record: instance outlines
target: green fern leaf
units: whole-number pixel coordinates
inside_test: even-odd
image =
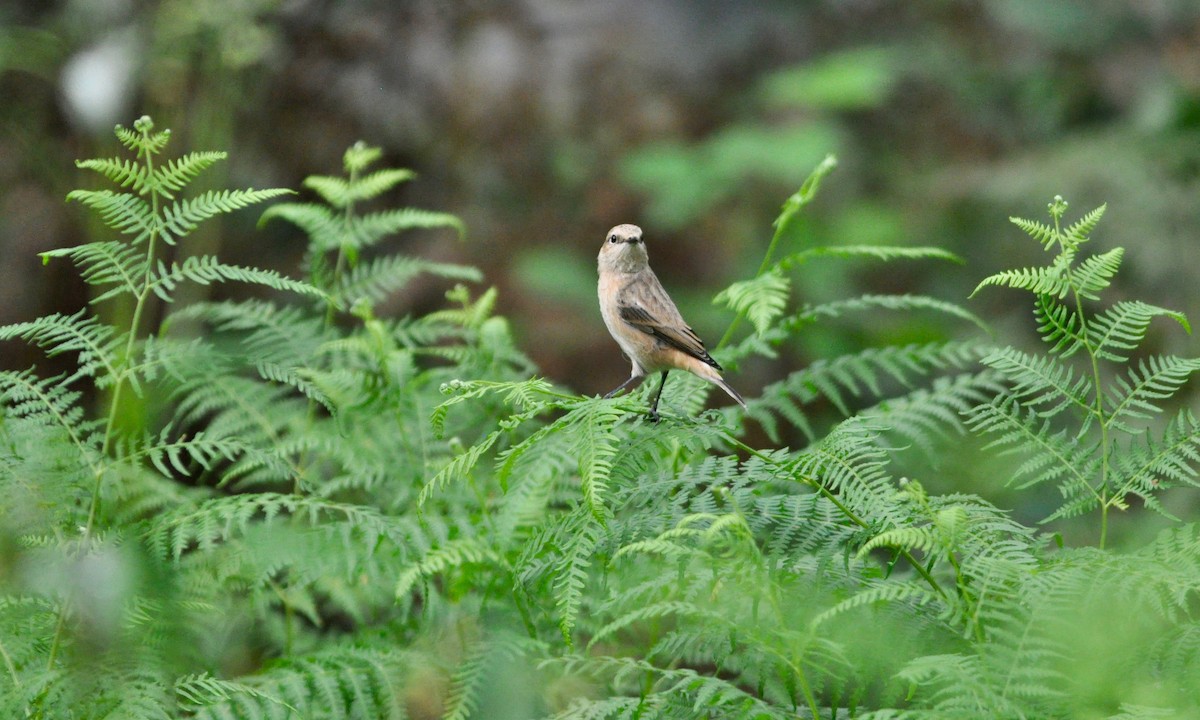
[[[63,383],[69,383],[79,377],[93,377],[100,388],[110,386],[119,376],[119,348],[126,341],[111,326],[103,324],[84,309],[74,315],[68,316],[57,314],[43,317],[31,322],[0,326],[0,341],[18,338],[45,348],[47,356],[54,356],[66,352],[75,352],[78,369]],[[135,389],[140,393],[140,387],[135,385]]]
[[[75,190],[68,194],[67,199],[71,201],[77,201],[89,208],[96,211],[107,226],[123,234],[133,235],[135,244],[147,239],[159,228],[159,223],[147,201],[136,195],[102,190],[97,191]]]
[[[148,183],[151,188],[167,199],[174,199],[173,193],[181,190],[203,171],[217,162],[226,159],[227,153],[218,151],[206,151],[204,152],[193,152],[172,160],[156,168]]]
[[[460,238],[465,237],[466,227],[457,216],[447,213],[407,208],[379,212],[352,218],[348,227],[348,242],[357,248],[371,247],[378,243],[382,238],[411,229],[453,228]]]
[[[1198,479],[1198,467],[1200,463],[1200,423],[1188,408],[1184,408],[1175,417],[1165,430],[1161,439],[1156,441],[1147,434],[1139,443],[1136,438],[1123,452],[1114,453],[1114,464],[1118,471],[1116,483],[1120,489],[1120,493],[1134,493],[1144,498],[1164,488],[1179,485],[1200,486]]]
[[[144,194],[148,188],[147,172],[144,164],[127,159],[115,158],[99,159],[76,160],[76,168],[93,170],[123,188],[128,187],[138,194]]]
[[[754,326],[758,334],[762,335],[783,312],[790,293],[790,280],[779,271],[769,271],[751,280],[733,283],[714,298],[714,303],[723,304],[741,315],[746,315]]]
[[[1022,488],[1061,478],[1060,490],[1074,497],[1088,498],[1094,503],[1098,498],[1092,491],[1092,483],[1096,475],[1098,460],[1094,445],[1066,438],[1066,431],[1052,432],[1049,419],[1040,418],[1033,409],[1022,409],[1015,399],[1000,398],[995,402],[979,406],[970,412],[968,423],[976,432],[998,436],[988,444],[987,449],[999,449],[1008,454],[1021,454],[1027,457],[1026,461],[1013,472],[1013,481],[1025,478],[1018,486]]]
[[[492,432],[460,454],[433,476],[422,488],[418,498],[418,507],[425,505],[433,494],[448,484],[463,478],[477,465],[484,454],[489,451],[501,436],[503,431],[498,430]]]
[[[274,271],[226,265],[211,256],[198,257],[194,256],[186,258],[182,264],[172,263],[169,267],[160,261],[155,275],[150,286],[154,293],[167,302],[172,301],[172,293],[179,283],[186,280],[200,284],[223,281],[234,281],[262,285],[276,290],[292,292],[307,296],[326,298],[325,293],[309,284],[287,278]]]
[[[1098,292],[1108,287],[1113,276],[1118,272],[1124,252],[1123,248],[1118,247],[1105,253],[1087,258],[1080,265],[1071,278],[1072,284],[1081,297],[1094,300],[1099,299]]]
[[[1062,299],[1071,289],[1070,279],[1057,267],[1051,266],[1010,270],[992,275],[981,281],[971,293],[969,297],[973,297],[983,288],[992,285],[1002,286],[1017,289],[1024,289],[1037,294],[1043,294]]]
[[[346,150],[343,156],[343,168],[349,174],[357,174],[362,172],[381,158],[383,153],[382,148],[371,146],[360,140],[356,142]]]
[[[1090,234],[1098,224],[1105,212],[1108,205],[1104,204],[1086,214],[1079,220],[1066,228],[1062,233],[1065,239],[1070,243],[1077,246],[1085,242],[1089,239]]]
[[[1061,237],[1054,227],[1040,222],[1014,217],[1010,217],[1009,220],[1034,239],[1040,242],[1043,246],[1045,250],[1050,250],[1053,245],[1060,240]]]
[[[84,421],[82,408],[78,405],[79,393],[70,389],[63,375],[39,379],[30,371],[18,372],[0,371],[0,407],[6,407],[6,416],[20,418],[64,431],[76,449],[82,465],[88,466],[95,470],[99,469],[99,446],[92,431],[98,424],[94,421]]]
[[[430,274],[443,278],[480,282],[483,274],[476,268],[461,265],[428,261],[397,255],[389,256],[360,264],[340,279],[335,294],[344,307],[351,307],[358,298],[366,298],[375,303],[402,288],[413,278],[421,274]]]
[[[152,132],[154,125],[152,120],[149,116],[143,115],[135,121],[133,131],[117,124],[114,132],[117,137],[128,149],[137,153],[141,157],[146,154],[159,154],[168,143],[172,132],[168,129],[156,133]]]
[[[135,245],[116,241],[101,241],[71,248],[63,248],[40,253],[44,263],[55,257],[69,257],[80,267],[83,279],[90,284],[99,286],[115,285],[91,300],[92,305],[122,294],[136,295],[140,292],[146,269],[146,254]]]
[[[1156,402],[1170,398],[1187,381],[1191,374],[1200,370],[1200,359],[1183,359],[1172,356],[1152,356],[1139,362],[1137,368],[1128,369],[1128,379],[1119,375],[1113,377],[1112,386],[1105,398],[1110,422],[1120,423],[1127,419],[1148,419],[1163,410]]]
[[[416,173],[405,169],[385,169],[348,181],[342,178],[327,176],[310,176],[304,180],[304,185],[318,193],[330,206],[343,210],[357,202],[371,199],[391,189],[400,183],[414,178]]]
[[[868,258],[886,262],[894,260],[939,259],[962,264],[963,260],[959,256],[937,247],[911,246],[840,245],[842,246],[827,246],[812,248],[787,256],[776,263],[776,268],[783,271],[794,269],[814,259],[825,258],[849,259],[854,258]]]
[[[605,502],[618,441],[613,429],[625,416],[625,411],[612,403],[598,400],[586,403],[571,413],[571,419],[567,421],[573,433],[577,433],[573,445],[574,453],[579,459],[579,471],[584,502],[598,522],[606,522],[611,513]]]
[[[425,577],[445,572],[450,569],[462,567],[469,564],[501,564],[503,560],[490,545],[481,539],[465,538],[447,542],[425,554],[420,561],[409,566],[401,572],[395,586],[394,595],[399,601],[404,601],[415,586],[418,581]]]
[[[815,322],[822,317],[837,318],[849,312],[871,311],[877,309],[908,311],[913,310],[930,310],[946,314],[972,322],[983,330],[987,329],[982,320],[959,305],[924,296],[904,295],[868,295],[849,299],[807,306],[798,313],[788,319],[786,326],[787,330],[795,331],[810,323]]]
[[[1063,358],[1069,357],[1083,347],[1087,340],[1080,318],[1076,312],[1065,304],[1059,302],[1049,295],[1039,294],[1035,306],[1035,316],[1038,322],[1038,329],[1044,342],[1051,345],[1050,353],[1059,353]]]
[[[1087,414],[1080,433],[1085,433],[1093,410],[1094,389],[1091,379],[1081,373],[1077,378],[1072,367],[1058,363],[1055,358],[1033,355],[1008,347],[997,350],[981,359],[983,364],[999,372],[1012,383],[1011,397],[1020,399],[1022,405],[1029,408],[1040,407],[1038,414],[1042,417],[1052,417],[1068,407],[1073,406]]]
[[[1123,301],[1115,304],[1104,312],[1096,316],[1087,325],[1087,340],[1091,345],[1096,356],[1116,362],[1125,362],[1128,358],[1127,351],[1135,350],[1139,346],[1152,319],[1161,316],[1169,317],[1177,322],[1190,333],[1190,328],[1186,316],[1178,312],[1137,301]]]
[[[551,568],[553,578],[552,591],[559,615],[558,626],[565,641],[569,647],[572,643],[572,632],[577,622],[592,560],[601,537],[601,524],[595,521],[594,512],[584,504],[574,509],[564,523],[565,540]]]
[[[330,209],[323,205],[312,203],[277,203],[266,209],[260,217],[258,224],[260,228],[271,220],[277,218],[285,220],[297,226],[308,235],[314,249],[319,252],[326,252],[339,249],[344,242],[344,221],[336,217]]]
[[[939,597],[926,586],[910,582],[876,584],[854,594],[815,616],[810,622],[810,626],[816,629],[833,619],[856,608],[883,603],[908,603],[919,607],[932,603],[937,604]]]
[[[287,189],[272,189],[258,190],[249,189],[245,190],[231,190],[209,191],[190,199],[178,200],[162,209],[162,218],[163,238],[170,244],[189,234],[204,220],[277,197],[295,192]]]

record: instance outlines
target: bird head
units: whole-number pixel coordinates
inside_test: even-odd
[[[622,224],[614,227],[607,233],[598,258],[598,265],[601,272],[609,271],[624,273],[638,272],[648,265],[648,255],[640,227],[630,224]]]

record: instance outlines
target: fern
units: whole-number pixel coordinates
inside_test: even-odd
[[[1032,498],[1054,521],[1143,505],[1169,519],[1187,508],[1165,490],[1199,484],[1200,420],[1179,400],[1198,361],[1144,351],[1152,320],[1185,316],[1131,299],[1096,307],[1118,272],[1121,252],[1085,253],[1102,211],[1063,224],[1064,203],[1052,203],[1052,223],[1015,222],[1054,256],[1044,267],[986,283],[1035,290],[1034,315],[1044,351],[940,337],[826,354],[792,369],[781,349],[818,322],[851,323],[874,312],[927,313],[970,332],[981,321],[955,304],[924,296],[870,294],[805,305],[802,266],[827,259],[956,260],[939,249],[850,245],[774,253],[834,164],[824,162],[783,206],[758,273],[720,296],[736,315],[717,355],[736,362],[764,356],[784,371],[741,413],[702,410],[707,384],[686,377],[667,389],[660,423],[645,421],[640,397],[583,397],[542,377],[517,346],[494,288],[475,289],[477,269],[389,253],[393,233],[419,228],[463,229],[458,218],[425,210],[374,208],[413,172],[377,166],[383,151],[358,143],[343,156],[344,175],[309,178],[315,201],[273,206],[263,217],[284,219],[307,236],[306,280],[203,258],[170,262],[157,253],[206,215],[261,196],[255,190],[187,195],[190,182],[225,156],[208,152],[161,160],[169,138],[144,121],[116,135],[137,157],[81,162],[117,186],[73,195],[116,229],[117,237],[45,254],[72,260],[94,289],[93,306],[124,299],[131,314],[78,311],[4,326],[0,339],[32,343],[71,367],[48,379],[34,370],[0,372],[0,558],[0,717],[315,718],[488,717],[514,711],[545,718],[659,718],[1192,717],[1199,707],[1200,629],[1193,600],[1200,581],[1200,530],[1179,521],[1148,542],[1122,531],[1122,550],[1071,545],[1079,533],[1045,534],[980,496],[936,489],[967,475],[1007,480],[1020,501],[1035,486],[1056,485],[1057,499]],[[272,291],[268,298],[175,306],[159,327],[152,303],[176,298],[179,282],[250,281]],[[422,315],[385,316],[380,304],[420,275],[451,285],[443,307]]]
[[[1027,458],[1014,474],[1032,485],[1056,479],[1065,502],[1049,518],[1068,517],[1100,509],[1099,544],[1106,543],[1110,510],[1128,508],[1127,496],[1138,495],[1150,508],[1160,507],[1153,494],[1178,483],[1191,484],[1193,456],[1186,421],[1177,422],[1170,431],[1169,448],[1160,452],[1122,443],[1121,436],[1139,437],[1148,429],[1135,423],[1150,420],[1200,366],[1196,361],[1172,357],[1140,359],[1135,370],[1105,372],[1103,363],[1124,364],[1140,346],[1152,318],[1166,316],[1190,329],[1183,314],[1135,301],[1119,302],[1103,312],[1090,312],[1085,301],[1096,301],[1118,271],[1123,250],[1119,248],[1081,259],[1077,253],[1100,221],[1104,208],[1098,208],[1064,229],[1060,223],[1068,205],[1059,196],[1049,205],[1053,226],[1025,221],[1013,221],[1048,250],[1060,250],[1049,266],[1026,271],[1000,273],[985,279],[976,290],[992,283],[1034,292],[1036,316],[1050,352],[1041,357],[1006,348],[983,361],[1007,377],[1011,388],[970,412],[975,429],[998,436],[994,444]],[[1066,361],[1071,355],[1084,358],[1078,369]]]

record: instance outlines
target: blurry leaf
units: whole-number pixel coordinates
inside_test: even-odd
[[[777,72],[767,77],[761,85],[762,95],[768,104],[778,106],[793,106],[839,110],[875,107],[882,103],[896,78],[893,52],[880,48],[860,48],[830,55],[815,62]]]
[[[596,303],[596,277],[593,265],[582,265],[576,253],[566,248],[541,247],[520,253],[513,261],[513,273],[519,286],[527,288],[532,295],[550,299],[567,301],[575,305],[591,307]]]
[[[752,177],[790,184],[804,171],[815,165],[839,145],[839,133],[833,124],[812,122],[801,125],[780,128],[750,125],[736,125],[722,130],[706,141],[690,146],[675,142],[664,142],[645,146],[626,157],[621,166],[622,179],[629,185],[648,196],[647,212],[656,225],[668,229],[677,228],[701,215],[713,204],[734,195],[745,180]]]

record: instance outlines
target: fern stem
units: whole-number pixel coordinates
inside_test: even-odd
[[[1071,291],[1080,325],[1080,336],[1090,361],[1095,401],[1094,407],[1091,411],[1095,416],[1100,427],[1101,439],[1101,476],[1098,491],[1087,482],[1087,488],[1095,495],[1100,506],[1101,518],[1099,548],[1104,550],[1106,543],[1109,507],[1112,499],[1109,495],[1110,449],[1109,423],[1105,416],[1103,403],[1102,380],[1096,348],[1091,341],[1079,286],[1073,277],[1069,262],[1064,268],[1064,273]],[[1059,240],[1060,247],[1066,250],[1061,231],[1060,214],[1053,214],[1055,233]]]
[[[974,603],[974,609],[966,590],[967,582],[957,558],[951,549],[947,553],[947,558],[955,573],[955,585],[960,599],[971,611],[964,614],[973,629],[973,633],[977,642],[983,643],[985,639],[983,629],[978,616],[978,603]]]
[[[834,155],[827,155],[810,174],[795,193],[788,198],[774,223],[775,230],[755,277],[759,277],[770,268],[775,251],[787,229],[798,214],[815,196],[822,179],[836,167],[838,161]],[[720,349],[728,343],[745,316],[745,312],[740,312],[735,317],[714,349]]]
[[[153,260],[158,234],[162,232],[158,191],[151,189],[150,194],[151,215],[156,222],[155,230],[148,234],[146,255],[147,259],[141,288],[136,297],[124,351],[117,361],[119,369],[113,378],[114,386],[107,415],[100,453],[100,459],[107,457],[111,449],[118,414],[121,404],[144,310],[151,290],[153,275]],[[93,467],[94,478],[86,523],[82,533],[83,539],[79,552],[86,553],[90,547],[90,542],[94,534],[100,504],[101,490],[105,467],[100,464]],[[64,599],[57,622],[48,657],[48,670],[53,668],[65,629],[70,600]],[[142,138],[148,142],[141,150],[148,178],[154,176],[153,152],[149,146],[149,128],[141,128]]]
[[[0,642],[0,654],[3,658],[6,668],[11,676],[14,687],[19,689],[22,684],[11,656],[2,642]]]
[[[67,614],[69,613],[68,600],[64,598],[60,607],[55,629],[47,659],[47,672],[52,671],[57,658],[57,654],[61,644],[61,639],[64,632]]]

